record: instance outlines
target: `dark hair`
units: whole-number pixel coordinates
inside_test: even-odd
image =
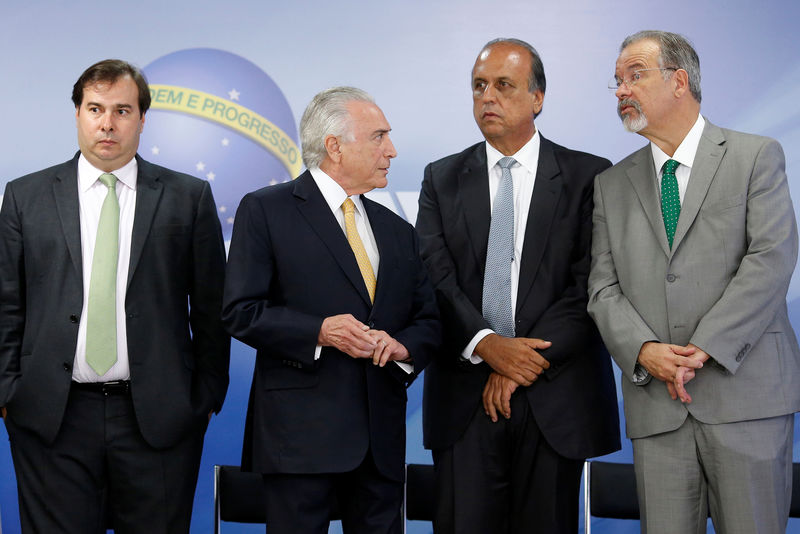
[[[497,38],[486,43],[481,50],[481,51],[499,44],[509,44],[518,46],[525,49],[529,53],[531,60],[531,67],[528,80],[528,90],[532,93],[538,90],[544,95],[546,91],[546,79],[543,64],[541,58],[535,48],[528,43],[520,39],[514,38]]]
[[[74,85],[72,93],[72,101],[77,109],[82,105],[84,87],[88,85],[103,82],[114,83],[121,78],[128,76],[136,83],[139,95],[138,102],[141,116],[150,108],[151,98],[147,81],[143,74],[138,68],[127,62],[116,59],[107,59],[96,63],[85,70]]]

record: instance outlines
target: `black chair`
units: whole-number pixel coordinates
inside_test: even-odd
[[[620,519],[636,519],[640,518],[634,470],[633,465],[628,463],[615,463],[599,461],[586,461],[584,465],[584,497],[585,501],[584,518],[585,534],[591,534],[591,516],[598,517]],[[794,463],[792,467],[792,476],[793,490],[791,498],[789,517],[800,518],[800,463]]]
[[[406,464],[406,482],[404,499],[405,513],[405,519],[410,520],[432,521],[435,513],[435,488],[434,469],[432,465],[420,464]]]

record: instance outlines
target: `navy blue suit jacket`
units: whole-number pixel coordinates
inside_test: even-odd
[[[381,256],[373,306],[346,237],[308,171],[294,181],[267,187],[245,196],[237,212],[228,261],[223,317],[230,334],[258,350],[247,416],[242,461],[243,468],[264,473],[327,473],[352,471],[362,462],[369,447],[379,470],[391,479],[402,480],[404,463],[406,387],[428,362],[441,337],[434,295],[419,255],[417,235],[412,226],[381,205],[361,197]],[[330,347],[323,348],[320,359],[313,359],[323,318],[347,313],[373,328],[385,331],[405,346],[414,360],[414,374],[408,374],[391,362],[381,369],[365,359],[355,359]]]

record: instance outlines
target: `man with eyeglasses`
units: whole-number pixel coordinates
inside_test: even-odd
[[[700,75],[698,55],[684,36],[658,31],[643,31],[626,38],[622,45],[611,87],[616,90],[618,112],[625,128],[646,138],[651,142],[596,178],[589,311],[598,325],[606,345],[622,371],[627,434],[632,440],[643,533],[704,533],[709,510],[718,533],[784,533],[787,524],[792,479],[793,412],[800,410],[800,351],[787,313],[786,294],[797,256],[797,233],[780,144],[771,139],[718,128],[700,115]]]
[[[435,286],[444,327],[445,344],[426,370],[423,404],[424,445],[432,450],[436,474],[437,502],[433,529],[438,534],[578,533],[578,498],[583,459],[619,449],[618,405],[610,359],[586,310],[590,250],[593,179],[611,165],[606,159],[560,146],[543,137],[533,121],[543,108],[546,81],[541,58],[531,44],[515,39],[497,39],[483,46],[472,69],[473,115],[485,141],[426,166],[417,222],[422,254]]]

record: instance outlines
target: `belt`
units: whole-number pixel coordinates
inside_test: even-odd
[[[101,393],[107,396],[110,395],[118,395],[129,394],[130,390],[130,380],[119,381],[82,383],[73,381],[72,384],[72,388],[79,390]]]

